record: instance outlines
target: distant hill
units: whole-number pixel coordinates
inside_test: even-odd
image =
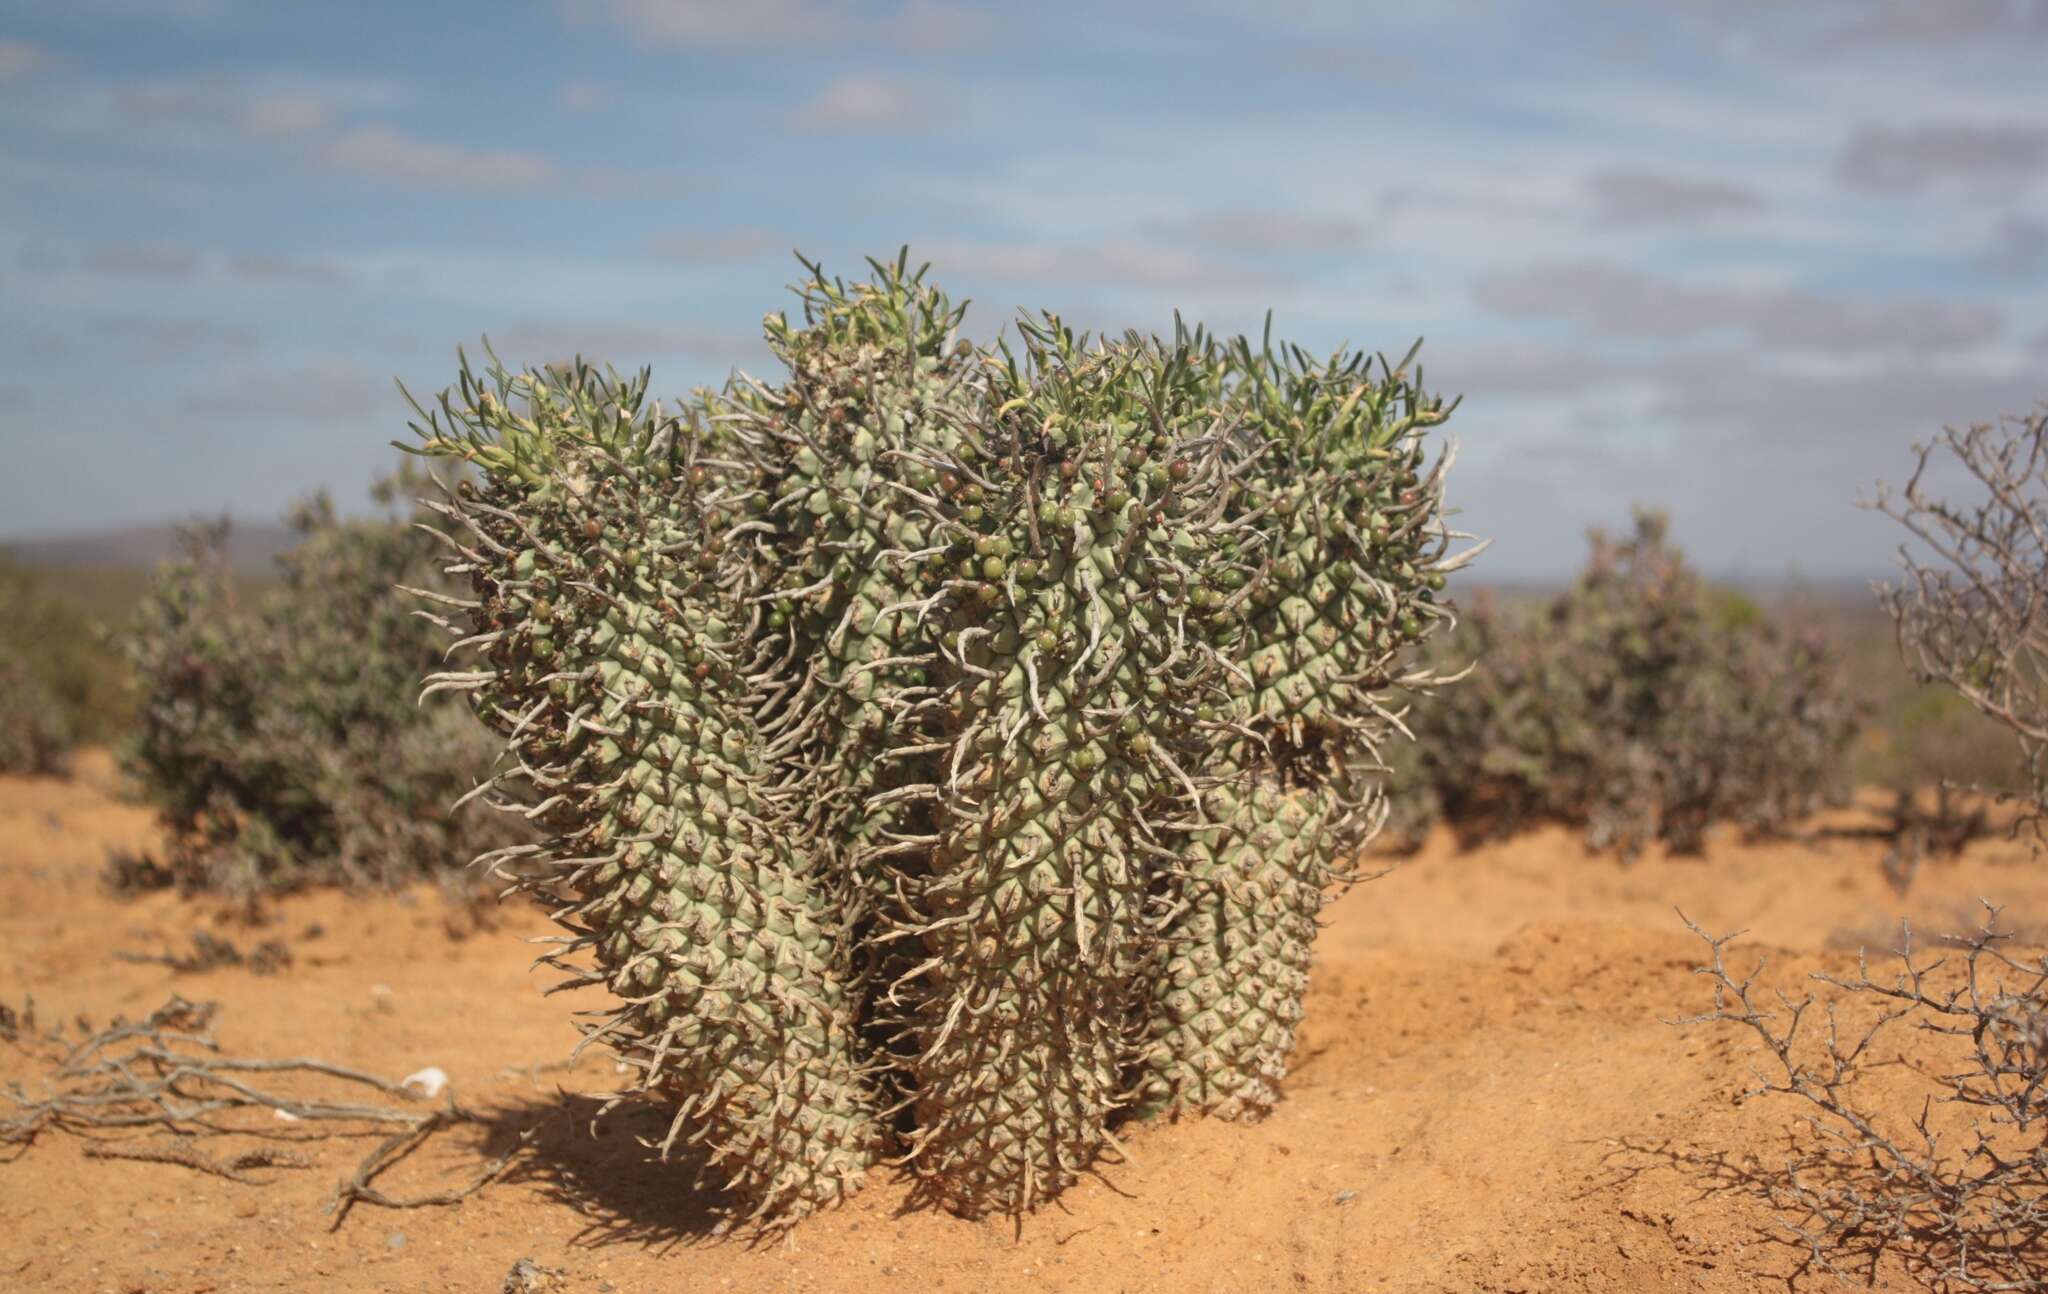
[[[150,568],[175,554],[177,524],[168,522],[63,534],[0,539],[0,548],[8,549],[23,561],[41,568]],[[276,556],[292,547],[296,536],[286,525],[273,521],[236,522],[230,533],[228,559],[235,570],[251,574],[268,573]]]

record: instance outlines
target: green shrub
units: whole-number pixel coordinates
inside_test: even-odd
[[[1393,797],[1403,817],[1399,836],[1413,842],[1432,814],[1440,812],[1467,841],[1506,834],[1534,821],[1560,821],[1584,828],[1590,846],[1632,856],[1653,840],[1695,851],[1707,826],[1727,820],[1751,832],[1769,832],[1847,793],[1847,761],[1858,715],[1833,658],[1817,634],[1789,632],[1747,598],[1706,584],[1669,542],[1664,516],[1642,511],[1626,540],[1594,532],[1589,562],[1570,590],[1533,609],[1510,614],[1482,600],[1446,646],[1449,659],[1477,662],[1470,678],[1440,696],[1421,700],[1407,719],[1420,738],[1411,750],[1397,751]]]
[[[0,654],[0,773],[61,774],[68,772],[72,745],[71,732],[57,699],[21,661],[10,654]]]
[[[340,520],[325,495],[314,496],[290,515],[300,542],[278,562],[278,583],[252,598],[239,595],[225,568],[226,523],[188,530],[183,555],[162,569],[139,610],[126,642],[138,692],[136,726],[124,752],[124,766],[159,813],[170,842],[158,878],[186,887],[251,896],[312,882],[388,884],[458,868],[478,851],[509,839],[510,826],[489,813],[450,814],[450,804],[490,774],[496,745],[459,704],[413,700],[419,675],[439,662],[449,640],[396,586],[443,589],[440,543],[397,515]],[[403,475],[377,487],[382,504],[418,481]]]
[[[130,716],[125,664],[102,623],[72,600],[49,589],[45,579],[11,554],[0,549],[0,605],[7,609],[0,617],[0,657],[12,661],[28,680],[12,686],[32,688],[45,698],[57,728],[81,744],[110,741],[122,730]]]

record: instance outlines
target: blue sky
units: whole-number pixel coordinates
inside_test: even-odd
[[[1255,329],[1270,306],[1279,332],[1310,345],[1404,350],[1419,335],[1429,383],[1465,395],[1452,493],[1499,577],[1557,575],[1577,563],[1586,525],[1622,522],[1634,500],[1670,507],[1681,539],[1710,570],[1759,578],[1882,573],[1893,536],[1854,501],[1939,426],[2028,411],[2048,388],[2048,3],[2007,0],[1533,0],[1527,3],[1035,3],[629,0],[347,5],[254,0],[12,0],[0,21],[0,537],[54,533],[221,510],[264,516],[315,484],[355,501],[405,428],[393,377],[430,391],[450,380],[456,348],[487,332],[512,363],[584,353],[654,370],[664,392],[768,367],[758,320],[785,302],[796,247],[846,274],[908,242],[989,336],[1018,306],[1049,307],[1092,326],[1166,328],[1175,308],[1220,330]]]

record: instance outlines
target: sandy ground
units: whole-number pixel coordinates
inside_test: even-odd
[[[311,1168],[260,1170],[266,1185],[240,1185],[173,1165],[88,1159],[78,1138],[48,1134],[0,1169],[0,1289],[78,1291],[497,1291],[518,1259],[559,1270],[566,1294],[671,1290],[1714,1290],[1871,1288],[1800,1270],[1805,1252],[1773,1236],[1769,1209],[1705,1157],[1773,1156],[1791,1112],[1774,1101],[1739,1101],[1757,1048],[1747,1035],[1664,1023],[1706,1006],[1700,943],[1679,924],[1674,904],[1712,930],[1749,929],[1740,950],[1771,957],[1770,982],[1794,986],[1812,970],[1852,971],[1857,942],[1881,943],[1902,913],[1938,929],[1961,928],[1979,896],[2005,902],[2022,926],[2048,919],[2048,878],[2016,845],[1993,841],[1926,872],[1903,900],[1882,882],[1877,842],[1841,837],[1751,847],[1718,838],[1704,858],[1650,859],[1626,869],[1553,830],[1463,853],[1441,838],[1388,877],[1358,888],[1332,908],[1286,1102],[1253,1128],[1196,1120],[1126,1130],[1132,1162],[1112,1164],[1021,1224],[906,1211],[906,1186],[884,1175],[852,1204],[766,1246],[711,1237],[706,1199],[636,1142],[665,1122],[655,1110],[622,1111],[589,1135],[589,1098],[615,1077],[604,1059],[559,1066],[574,1038],[567,999],[545,998],[522,939],[547,928],[524,908],[507,908],[484,930],[430,889],[388,897],[317,893],[283,901],[253,930],[219,905],[161,894],[118,900],[98,882],[109,846],[149,844],[148,816],[113,799],[106,761],[89,758],[76,781],[0,781],[0,1000],[50,1023],[139,1017],[174,993],[222,1004],[215,1032],[225,1049],[246,1056],[312,1055],[394,1077],[437,1064],[481,1122],[446,1132],[379,1183],[393,1192],[452,1184],[530,1134],[504,1178],[458,1206],[400,1211],[360,1206],[335,1230],[321,1207],[369,1143],[359,1137],[305,1143]],[[280,938],[294,961],[273,976],[235,968],[182,974],[115,955],[186,950],[198,930],[249,946]],[[45,1066],[17,1048],[0,1047],[0,1078],[37,1091]],[[1871,1274],[1875,1289],[1920,1287],[1889,1260]]]

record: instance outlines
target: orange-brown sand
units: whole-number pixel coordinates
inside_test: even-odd
[[[906,1211],[906,1185],[883,1172],[848,1208],[803,1222],[788,1240],[761,1244],[711,1237],[708,1200],[638,1143],[666,1123],[655,1110],[623,1111],[589,1135],[587,1098],[617,1078],[601,1056],[559,1067],[574,1039],[570,998],[545,998],[523,938],[548,931],[536,913],[509,904],[482,930],[431,888],[385,896],[317,892],[276,902],[254,930],[221,903],[157,893],[122,899],[100,883],[107,848],[151,843],[149,815],[117,799],[105,757],[87,757],[75,781],[0,780],[0,1003],[32,998],[42,1024],[141,1016],[173,993],[221,1003],[217,1037],[240,1056],[309,1055],[395,1077],[436,1064],[483,1122],[444,1133],[379,1183],[392,1192],[454,1184],[533,1130],[505,1177],[458,1206],[399,1211],[360,1206],[334,1231],[321,1205],[371,1143],[361,1138],[307,1144],[311,1168],[263,1170],[269,1185],[244,1186],[174,1165],[88,1158],[76,1137],[50,1133],[0,1169],[0,1289],[82,1291],[495,1291],[520,1258],[560,1271],[567,1294],[652,1291],[1647,1290],[1783,1289],[1807,1255],[1778,1237],[1762,1201],[1698,1166],[1700,1155],[1775,1157],[1792,1110],[1776,1100],[1738,1101],[1758,1052],[1748,1035],[1664,1023],[1707,1005],[1708,985],[1691,973],[1703,950],[1672,909],[1714,930],[1750,929],[1738,951],[1772,957],[1771,982],[1794,987],[1811,970],[1853,971],[1857,941],[1881,948],[1902,913],[1931,928],[1962,929],[1979,896],[2002,902],[2023,927],[2048,918],[2048,867],[2003,840],[1926,869],[1905,899],[1884,884],[1878,841],[1839,836],[1749,846],[1719,835],[1703,858],[1651,858],[1626,868],[1555,829],[1462,853],[1445,838],[1333,906],[1284,1103],[1256,1127],[1197,1120],[1125,1129],[1131,1159],[1101,1171],[1021,1223]],[[185,950],[200,929],[247,947],[281,938],[295,960],[276,976],[237,967],[181,974],[114,955]],[[45,1064],[0,1045],[0,1080],[35,1090]],[[1876,1289],[1919,1286],[1889,1261],[1875,1271]],[[1806,1273],[1793,1288],[1835,1289],[1834,1278]],[[1873,819],[1849,809],[1819,825],[1849,826]]]

